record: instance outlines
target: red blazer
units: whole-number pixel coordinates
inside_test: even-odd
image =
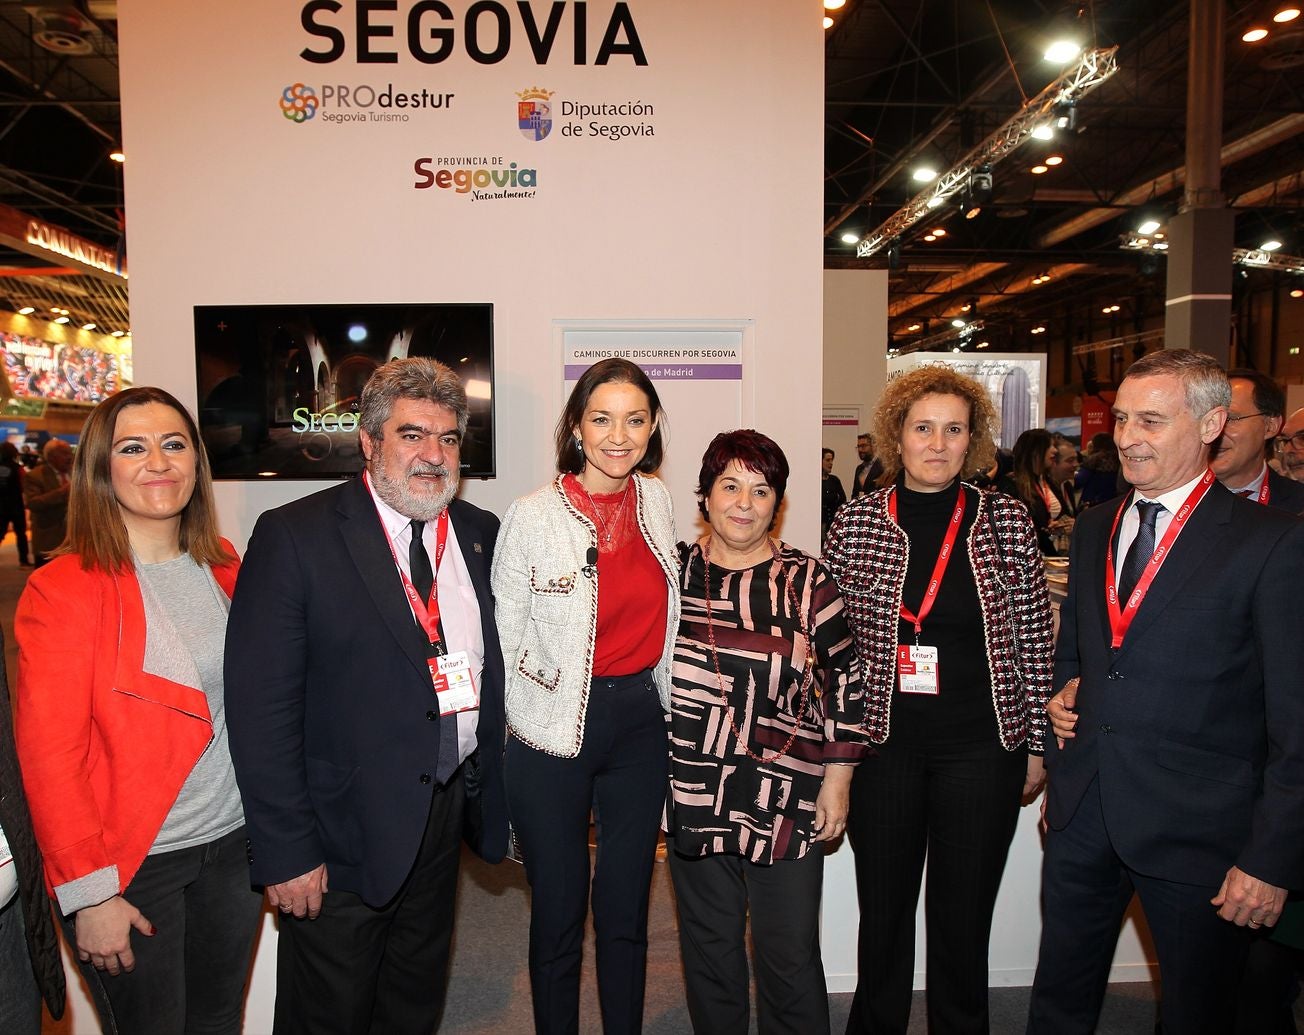
[[[19,648],[15,734],[24,783],[50,890],[106,867],[117,866],[120,891],[125,889],[141,865],[190,771],[212,738],[211,719],[203,691],[142,672],[146,633],[144,604],[134,571],[114,575],[98,570],[83,571],[79,557],[63,554],[31,575],[15,612],[15,633]],[[228,597],[233,593],[239,562],[212,568],[214,577]]]

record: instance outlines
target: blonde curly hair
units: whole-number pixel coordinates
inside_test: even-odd
[[[874,415],[874,441],[880,445],[879,454],[884,469],[878,484],[887,485],[895,481],[902,467],[899,445],[906,418],[912,406],[920,399],[929,395],[953,395],[965,400],[969,407],[970,440],[960,477],[967,479],[991,467],[995,459],[994,433],[999,429],[999,418],[985,389],[976,381],[944,365],[929,365],[914,369],[892,380],[887,384]]]

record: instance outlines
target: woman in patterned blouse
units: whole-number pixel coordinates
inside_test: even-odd
[[[909,1022],[915,949],[915,915],[925,857],[929,876],[926,899],[928,1026],[933,1035],[987,1032],[988,941],[995,901],[1022,799],[1034,797],[1044,781],[1042,754],[1051,677],[1051,610],[1035,529],[1023,504],[999,492],[982,492],[960,481],[992,464],[995,412],[981,384],[943,367],[925,366],[902,376],[887,386],[875,417],[874,439],[883,443],[884,487],[840,509],[826,540],[824,560],[843,593],[866,684],[866,726],[878,752],[855,774],[848,832],[855,855],[860,915],[858,983],[847,1032],[905,1033]]]
[[[825,843],[842,836],[853,768],[867,752],[858,664],[837,586],[816,559],[769,537],[790,471],[782,450],[764,434],[742,429],[717,435],[704,455],[697,491],[710,530],[697,544],[679,546],[682,614],[673,662],[671,730],[672,797],[669,845],[689,1008],[695,1032],[746,1035],[749,1023],[749,986],[745,936],[748,915],[752,924],[760,1030],[770,1032],[827,1033],[830,1023],[819,943],[819,908]]]

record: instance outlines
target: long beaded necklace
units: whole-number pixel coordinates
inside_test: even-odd
[[[704,593],[708,642],[719,689],[719,698],[724,708],[726,719],[738,743],[749,758],[760,763],[770,763],[786,755],[794,742],[800,728],[800,718],[806,714],[815,665],[813,642],[809,629],[802,620],[790,579],[785,580],[785,591],[792,613],[797,617],[799,631],[806,648],[805,667],[801,683],[799,707],[792,731],[783,746],[775,755],[755,754],[747,744],[733,718],[733,709],[727,696],[720,666],[712,619],[710,580],[711,575],[710,552],[710,537],[703,548],[704,566]],[[781,561],[778,549],[771,540],[770,546],[774,561]]]
[[[601,511],[593,497],[577,476],[575,481],[587,499],[600,526],[600,534],[603,544],[609,548],[615,533],[620,527],[620,520],[630,493],[632,486],[628,481],[609,525],[604,518]]]

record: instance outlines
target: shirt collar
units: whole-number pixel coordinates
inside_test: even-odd
[[[1267,477],[1268,473],[1268,468],[1265,462],[1256,478],[1244,485],[1236,487],[1227,486],[1232,492],[1241,493],[1249,492],[1252,497],[1257,495],[1261,489],[1264,481]]]
[[[1190,494],[1205,475],[1205,470],[1201,470],[1197,476],[1186,483],[1165,493],[1155,497],[1145,496],[1138,491],[1135,495],[1136,501],[1145,500],[1162,504],[1166,511],[1170,514],[1178,512],[1185,503]]]

